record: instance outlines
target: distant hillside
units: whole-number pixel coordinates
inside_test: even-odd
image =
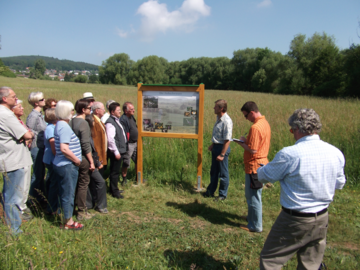
[[[82,70],[97,71],[99,66],[82,62],[76,62],[68,60],[61,60],[53,57],[37,56],[31,55],[33,56],[24,56],[2,57],[1,60],[3,61],[4,65],[8,66],[12,69],[23,70],[27,67],[33,67],[36,60],[41,59],[45,61],[47,69],[66,70]]]

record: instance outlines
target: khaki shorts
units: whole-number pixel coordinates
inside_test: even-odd
[[[137,144],[136,142],[134,143],[129,143],[128,146],[128,151],[124,154],[122,155],[123,161],[122,167],[125,168],[125,167],[129,168],[130,166],[130,160],[134,160],[133,161],[136,165],[137,161]]]

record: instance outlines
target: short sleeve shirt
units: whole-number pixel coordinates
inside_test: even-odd
[[[230,140],[232,137],[233,122],[226,112],[221,118],[218,118],[214,126],[212,136],[212,142],[216,144],[224,144],[225,139],[226,140]]]
[[[11,110],[0,104],[0,171],[5,173],[5,171],[9,172],[29,166],[33,164],[30,153],[27,147],[24,142],[19,141],[28,130],[22,125]]]
[[[52,152],[51,147],[49,140],[52,138],[54,138],[54,135],[55,125],[51,124],[49,124],[45,130],[45,136],[44,140],[45,148],[44,154],[43,161],[45,164],[51,164],[53,161],[55,156],[54,156]]]
[[[264,116],[259,116],[261,117],[256,118],[254,123],[251,127],[249,133],[247,137],[247,145],[250,149],[258,151],[254,155],[247,151],[244,151],[244,155],[245,173],[248,174],[256,173],[257,170],[260,166],[260,164],[267,164],[268,160],[267,158],[270,146],[271,134],[271,129],[269,124]]]
[[[53,159],[53,164],[58,167],[64,166],[73,163],[67,158],[66,158],[60,150],[60,144],[62,143],[69,144],[69,149],[74,153],[76,157],[82,160],[82,154],[81,150],[80,141],[71,128],[65,121],[58,121],[55,127],[54,133],[56,154],[54,160]]]

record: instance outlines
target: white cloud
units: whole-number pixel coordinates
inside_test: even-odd
[[[117,28],[116,31],[117,31],[117,35],[118,35],[123,38],[126,38],[128,36],[128,32],[125,31]]]
[[[260,8],[268,7],[268,6],[272,5],[272,1],[270,0],[263,0],[261,3],[257,4],[257,7]]]
[[[141,4],[136,13],[142,16],[140,29],[137,31],[132,30],[132,32],[137,32],[141,36],[143,40],[149,41],[153,40],[158,33],[165,33],[168,31],[180,31],[191,32],[194,28],[197,21],[202,17],[209,16],[211,8],[205,4],[204,0],[186,0],[183,2],[181,7],[174,11],[169,11],[166,4],[162,3],[162,4],[157,0],[149,0]],[[118,35],[124,38],[128,37],[128,33],[122,30],[118,29],[117,30]]]

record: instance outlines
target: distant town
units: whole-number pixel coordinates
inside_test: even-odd
[[[88,77],[88,79],[90,75],[94,75],[98,76],[99,75],[97,72],[93,72],[86,70],[76,70],[62,71],[58,71],[54,69],[46,69],[44,73],[45,76],[48,76],[54,80],[56,78],[60,81],[64,81],[65,75],[66,73],[71,74],[75,76],[80,75],[84,75]],[[30,67],[26,67],[26,69],[25,70],[21,70],[9,69],[18,77],[29,78],[30,74]]]

